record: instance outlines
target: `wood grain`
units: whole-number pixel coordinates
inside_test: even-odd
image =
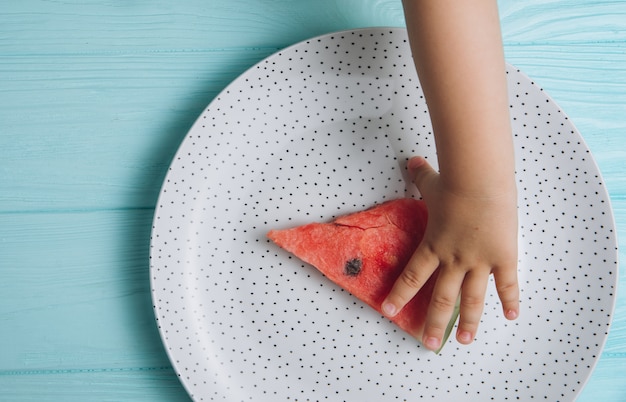
[[[1,214],[0,226],[4,228],[0,252],[3,257],[2,280],[0,284],[0,319],[12,325],[0,325],[0,345],[14,345],[16,332],[20,334],[18,343],[21,347],[4,349],[0,361],[0,371],[21,370],[55,370],[139,367],[154,367],[167,366],[152,313],[148,267],[149,243],[152,218],[152,210],[119,210],[115,211]]]
[[[158,367],[156,368],[138,368],[93,370],[85,369],[51,371],[44,372],[30,371],[0,373],[0,388],[2,392],[0,400],[9,402],[42,401],[56,402],[61,401],[71,402],[98,401],[148,401],[157,402],[180,401],[190,401],[188,396],[171,367]]]
[[[188,0],[181,4],[165,0],[101,1],[67,0],[25,0],[0,4],[0,320],[0,401],[55,400],[122,400],[173,401],[188,400],[163,350],[152,313],[148,269],[149,237],[153,211],[164,174],[182,138],[202,110],[225,86],[252,65],[287,45],[331,31],[371,26],[403,26],[401,0]],[[499,0],[507,60],[528,74],[553,97],[582,133],[603,174],[614,209],[622,262],[626,243],[626,69],[626,2],[604,0]],[[626,295],[619,291],[615,317],[607,344],[596,369],[579,400],[626,400]],[[620,284],[626,283],[626,272],[620,270]]]

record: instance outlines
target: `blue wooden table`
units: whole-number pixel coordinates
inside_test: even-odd
[[[85,1],[7,0],[0,2],[0,401],[43,400],[119,400],[180,401],[188,399],[165,353],[156,326],[151,302],[148,267],[150,231],[157,195],[172,156],[194,120],[219,91],[249,67],[285,46],[328,32],[359,27],[404,25],[400,0],[188,0]],[[626,238],[626,2],[602,0],[499,1],[507,60],[527,73],[552,96],[578,127],[599,165],[611,197],[620,240]],[[597,366],[579,400],[626,401],[626,295],[619,291],[611,333]],[[626,273],[621,269],[621,283],[626,283]]]

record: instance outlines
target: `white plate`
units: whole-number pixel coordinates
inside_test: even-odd
[[[513,323],[503,319],[493,283],[489,287],[481,328],[472,346],[460,346],[452,337],[439,356],[425,350],[394,325],[316,272],[266,240],[266,231],[314,221],[322,221],[393,198],[418,195],[403,177],[407,158],[420,153],[436,163],[430,123],[412,61],[404,29],[377,28],[334,33],[300,43],[267,58],[236,79],[203,112],[182,143],[166,177],[156,209],[151,242],[151,280],[154,307],[161,335],[172,363],[186,389],[195,400],[273,401],[501,400],[572,400],[579,394],[597,362],[606,339],[614,308],[618,266],[614,223],[607,193],[594,161],[581,136],[558,106],[521,72],[509,66],[508,76],[519,182],[521,317]]]

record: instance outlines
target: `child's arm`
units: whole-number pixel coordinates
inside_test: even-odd
[[[467,344],[473,340],[481,317],[489,274],[493,273],[506,318],[513,319],[518,316],[517,251],[517,201],[513,147],[509,116],[505,68],[496,0],[403,0],[410,42],[421,84],[425,94],[433,126],[438,156],[439,173],[433,171],[423,158],[413,158],[408,166],[429,209],[429,220],[424,239],[383,304],[383,310],[391,317],[413,297],[437,267],[441,268],[428,314],[423,342],[430,350],[438,348],[460,291],[461,295],[461,310],[457,336],[459,342]]]

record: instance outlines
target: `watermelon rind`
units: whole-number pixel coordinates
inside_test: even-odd
[[[459,315],[460,311],[460,294],[456,302],[451,318],[446,329],[439,349],[435,350],[434,353],[439,354],[443,348],[447,341],[454,327]]]

